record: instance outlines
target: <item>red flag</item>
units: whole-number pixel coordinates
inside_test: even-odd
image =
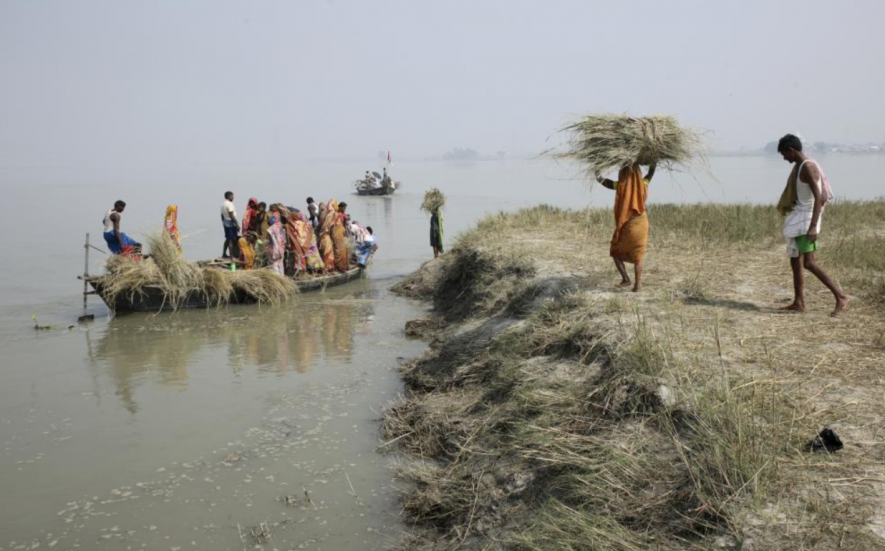
[[[392,163],[390,151],[388,151],[387,159],[387,163],[389,167]]]

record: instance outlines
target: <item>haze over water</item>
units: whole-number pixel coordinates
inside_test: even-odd
[[[885,4],[871,0],[845,3],[818,1],[684,3],[496,2],[151,2],[6,0],[0,4],[0,219],[5,267],[0,273],[0,492],[0,549],[104,549],[239,550],[259,542],[250,532],[269,531],[265,549],[382,550],[403,531],[391,457],[379,454],[381,408],[402,389],[395,367],[425,350],[425,343],[405,338],[402,324],[424,314],[425,306],[389,294],[389,286],[430,258],[427,216],[418,209],[424,190],[435,186],[446,192],[446,245],[486,214],[544,203],[565,208],[611,205],[610,191],[588,186],[576,167],[529,157],[555,144],[551,134],[578,114],[594,112],[666,113],[707,132],[712,150],[754,149],[791,131],[814,141],[882,142],[885,116],[881,101],[885,72],[877,70],[885,51],[879,28]],[[122,229],[138,240],[160,228],[167,204],[177,203],[185,256],[192,261],[221,255],[220,204],[226,190],[234,190],[240,215],[249,196],[303,208],[305,198],[346,200],[355,219],[374,228],[381,246],[366,280],[304,296],[283,307],[232,306],[224,309],[112,318],[96,296],[88,300],[95,322],[80,326],[84,234],[103,250],[101,219],[117,198],[128,202]],[[778,156],[712,157],[714,179],[701,175],[659,173],[649,190],[651,203],[732,202],[775,203],[790,169]],[[881,196],[885,156],[820,156],[838,198],[869,199]],[[381,164],[367,160],[389,149],[394,158],[391,174],[404,185],[393,198],[363,198],[352,195],[351,181]],[[466,163],[419,161],[459,146],[508,155],[504,160]],[[90,273],[100,273],[104,254],[90,251]],[[34,331],[31,315],[54,329]],[[821,246],[828,246],[825,214]]]

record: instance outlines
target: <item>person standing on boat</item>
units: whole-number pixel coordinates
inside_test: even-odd
[[[222,257],[223,259],[234,258],[239,256],[237,249],[239,227],[234,200],[234,192],[228,191],[224,193],[225,200],[221,208],[221,218],[224,230],[225,240]]]
[[[315,232],[318,224],[318,207],[313,198],[308,196],[307,200],[307,204],[308,218],[311,225]]]
[[[363,238],[357,246],[356,252],[359,266],[361,268],[365,268],[369,258],[378,248],[377,240],[374,235],[373,229],[369,226],[365,228],[365,232]]]
[[[112,253],[117,255],[138,254],[141,248],[141,244],[133,240],[121,230],[121,216],[125,209],[126,203],[121,200],[117,200],[114,205],[114,208],[108,211],[103,220],[104,229],[103,236],[109,249]]]

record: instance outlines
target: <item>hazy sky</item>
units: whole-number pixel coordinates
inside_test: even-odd
[[[860,142],[885,140],[885,33],[885,2],[877,1],[497,1],[240,1],[0,0],[0,167],[105,166],[223,163],[282,163],[313,158],[372,157],[377,151],[391,149],[395,158],[435,156],[459,145],[492,154],[501,148],[512,153],[540,152],[552,132],[576,114],[592,112],[672,113],[689,125],[712,131],[714,149],[756,148],[788,131],[799,131],[809,139]]]

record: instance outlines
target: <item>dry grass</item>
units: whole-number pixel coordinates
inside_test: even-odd
[[[820,260],[858,299],[841,319],[829,319],[830,300],[815,282],[809,280],[807,315],[782,314],[774,306],[790,296],[789,268],[783,254],[779,219],[768,206],[659,206],[650,210],[652,233],[646,264],[646,287],[640,296],[614,289],[616,274],[606,253],[612,215],[606,211],[565,211],[544,207],[490,217],[462,236],[441,267],[433,297],[437,312],[456,322],[425,356],[405,369],[410,394],[388,412],[389,436],[425,460],[403,474],[414,486],[404,499],[406,517],[435,529],[443,547],[594,550],[746,548],[759,549],[878,549],[884,541],[871,531],[885,483],[881,381],[885,379],[885,323],[882,298],[885,294],[881,236],[885,233],[885,202],[843,202],[827,207]],[[802,445],[824,426],[832,426],[847,442],[846,450],[835,455],[809,456]],[[540,295],[540,301],[523,300],[527,290],[545,289],[564,276],[581,275],[582,288]],[[573,240],[586,244],[576,255]]]
[[[254,270],[241,270],[234,272],[222,272],[227,275],[234,290],[242,292],[252,297],[260,304],[279,305],[287,301],[297,294],[296,284],[290,278],[282,277],[268,269],[256,269]]]
[[[232,272],[214,267],[202,268],[185,260],[168,234],[164,232],[147,236],[149,258],[136,260],[125,256],[113,256],[107,261],[103,292],[104,298],[108,304],[114,304],[119,296],[123,296],[131,300],[138,295],[143,295],[148,287],[158,289],[162,292],[166,304],[176,309],[183,305],[191,295],[198,294],[204,297],[210,306],[223,306],[236,299],[238,295],[247,295],[260,304],[278,305],[297,295],[297,288],[292,280],[280,276],[266,269],[248,270]]]
[[[430,190],[426,191],[420,208],[424,211],[431,214],[441,209],[445,205],[446,199],[445,195],[437,188],[431,188]]]
[[[701,139],[698,133],[680,126],[676,119],[670,116],[636,117],[606,114],[585,116],[561,130],[571,135],[565,151],[553,153],[558,158],[573,160],[586,165],[589,175],[603,174],[611,170],[638,163],[642,165],[657,163],[666,168],[671,168],[676,164],[689,166],[697,159],[703,160],[701,153]]]

